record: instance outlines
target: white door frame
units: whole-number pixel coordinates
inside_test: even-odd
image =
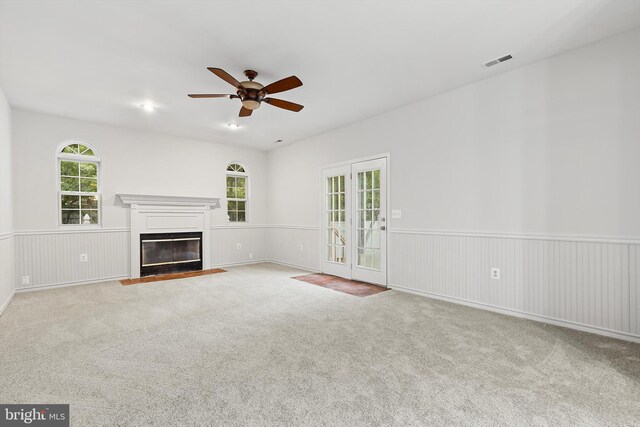
[[[385,152],[379,154],[363,157],[348,160],[330,164],[320,167],[318,181],[320,185],[319,198],[320,204],[319,215],[320,233],[321,233],[319,241],[320,266],[321,272],[323,269],[325,256],[326,256],[325,244],[324,225],[323,221],[325,217],[324,210],[325,203],[324,182],[323,178],[325,171],[362,162],[379,159],[386,159],[386,193],[387,223],[386,256],[385,260],[386,266],[386,277],[384,286],[389,286],[390,268],[389,262],[390,256],[390,249],[389,238],[390,234],[391,190],[391,156],[389,152]]]
[[[351,263],[352,253],[351,249],[352,245],[352,237],[349,235],[346,242],[343,255],[344,263],[331,261],[328,260],[328,231],[327,226],[329,222],[327,207],[326,203],[327,199],[323,197],[321,211],[322,209],[320,232],[321,230],[321,269],[323,273],[329,274],[342,277],[347,277],[351,278]],[[344,176],[344,204],[344,211],[345,213],[344,224],[351,224],[351,183],[350,179],[351,169],[350,165],[346,164],[341,166],[322,169],[321,193],[326,197],[328,192],[328,178],[338,176]]]

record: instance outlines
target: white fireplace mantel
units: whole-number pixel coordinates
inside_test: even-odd
[[[203,268],[207,269],[211,268],[211,252],[210,229],[211,221],[210,214],[211,210],[220,207],[220,198],[215,198],[172,196],[146,195],[132,194],[117,194],[118,198],[126,205],[130,205],[131,227],[131,264],[130,278],[140,278],[140,234],[152,233],[202,232]]]
[[[145,205],[178,206],[209,206],[211,209],[220,207],[220,198],[214,198],[196,197],[174,196],[146,195],[134,194],[119,194],[117,195],[124,205]]]

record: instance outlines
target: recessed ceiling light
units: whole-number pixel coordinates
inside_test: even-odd
[[[234,123],[228,123],[227,125],[229,129],[235,130],[239,129],[240,126]]]
[[[150,103],[147,102],[147,103],[140,104],[140,107],[144,109],[145,111],[149,112],[153,112],[155,109],[154,105]]]

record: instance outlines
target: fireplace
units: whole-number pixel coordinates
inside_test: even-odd
[[[202,270],[203,266],[203,257],[202,232],[186,232],[184,233],[166,233],[140,234],[140,277],[146,276],[188,271]]]

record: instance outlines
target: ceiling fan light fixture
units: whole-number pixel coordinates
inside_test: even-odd
[[[252,110],[258,109],[260,106],[260,102],[252,99],[246,99],[242,101],[243,106],[247,109]]]
[[[262,84],[252,81],[242,81],[244,82],[240,82],[240,83],[244,88],[249,89],[261,90],[264,86]]]
[[[265,98],[269,95],[286,91],[302,86],[302,81],[294,75],[285,78],[272,83],[266,86],[254,81],[258,74],[255,70],[245,70],[244,73],[248,80],[240,82],[221,68],[207,67],[208,70],[226,82],[233,86],[236,90],[236,94],[189,94],[189,98],[220,98],[239,99],[242,103],[242,107],[239,112],[239,117],[246,117],[251,116],[252,112],[260,107],[262,100],[275,107],[295,112],[298,112],[304,108],[302,105],[297,104],[277,98]]]

